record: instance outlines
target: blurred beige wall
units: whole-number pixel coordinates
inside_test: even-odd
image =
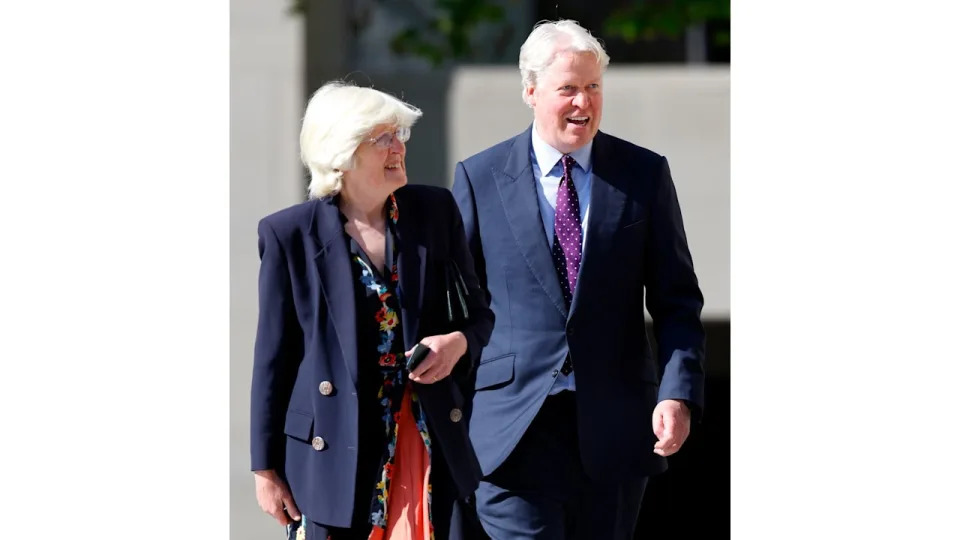
[[[259,267],[256,224],[259,218],[271,212],[302,200],[304,193],[298,156],[299,120],[303,104],[303,32],[301,19],[287,16],[279,3],[254,0],[233,0],[231,4],[230,81],[230,240],[231,244],[230,303],[230,402],[231,418],[230,456],[231,540],[263,540],[283,537],[282,528],[259,510],[254,495],[253,478],[249,470],[249,391],[257,312],[257,275]]]

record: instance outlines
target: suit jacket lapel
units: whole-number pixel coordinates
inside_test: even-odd
[[[401,307],[401,317],[405,349],[409,350],[418,340],[419,322],[425,285],[426,259],[427,250],[422,239],[418,233],[423,228],[418,226],[417,216],[410,205],[404,204],[402,196],[396,196],[399,216],[396,226],[399,246],[398,263],[398,297]]]
[[[313,229],[318,245],[318,253],[315,257],[322,293],[327,305],[343,355],[344,362],[355,386],[357,382],[357,346],[356,311],[353,278],[350,257],[343,236],[343,228],[335,202],[332,198],[318,201]]]
[[[598,132],[594,139],[592,154],[592,176],[590,206],[586,235],[578,283],[571,304],[571,313],[575,311],[579,298],[590,294],[591,282],[591,274],[601,269],[602,265],[617,264],[607,258],[611,252],[609,244],[615,234],[625,207],[627,187],[626,183],[630,181],[629,173],[620,166],[609,144],[609,140],[605,134]]]
[[[520,250],[529,268],[541,286],[563,316],[567,317],[567,310],[549,246],[545,236],[530,156],[532,125],[526,132],[514,138],[513,144],[503,171],[494,171],[494,176],[508,223]]]

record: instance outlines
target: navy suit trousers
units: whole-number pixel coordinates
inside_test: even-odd
[[[591,481],[584,472],[580,457],[577,429],[575,393],[567,391],[548,398],[510,456],[494,471],[481,482],[476,494],[477,513],[486,533],[495,540],[627,540],[632,539],[647,478],[643,476],[624,478],[613,484],[602,484]]]

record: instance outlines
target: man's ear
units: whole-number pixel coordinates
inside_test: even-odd
[[[529,107],[533,108],[535,105],[535,86],[529,86],[524,89],[524,94],[525,100]]]

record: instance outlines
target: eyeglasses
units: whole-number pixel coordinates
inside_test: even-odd
[[[391,147],[395,138],[401,142],[404,143],[409,140],[411,133],[410,127],[400,127],[392,132],[386,132],[377,137],[368,139],[366,140],[381,149],[386,149]]]

